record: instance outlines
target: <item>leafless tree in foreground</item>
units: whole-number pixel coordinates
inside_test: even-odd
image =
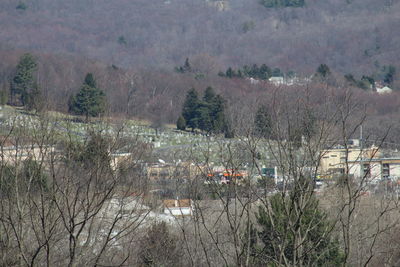
[[[84,125],[86,134],[77,134],[77,130],[66,122],[55,121],[52,117],[41,116],[37,118],[15,119],[2,137],[1,182],[1,255],[2,265],[13,266],[120,266],[130,258],[130,251],[124,249],[136,239],[134,234],[146,218],[149,211],[143,208],[143,195],[147,189],[141,161],[149,151],[149,147],[140,141],[137,136],[125,136],[123,127],[108,124],[103,127]]]

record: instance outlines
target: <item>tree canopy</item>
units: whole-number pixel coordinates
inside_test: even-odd
[[[279,194],[272,196],[270,200],[271,206],[269,211],[260,206],[257,216],[257,221],[260,228],[258,235],[263,245],[260,250],[262,261],[270,263],[279,262],[281,254],[294,266],[302,262],[304,266],[339,266],[343,261],[343,257],[340,251],[338,243],[331,235],[331,231],[332,227],[329,222],[325,213],[319,209],[317,200],[314,196],[307,204],[302,203],[301,205],[306,205],[301,214],[298,214],[295,207],[301,200],[299,192],[293,189],[291,196],[286,197]],[[299,229],[295,232],[291,229]]]
[[[185,125],[193,130],[196,128],[207,132],[220,133],[224,131],[226,122],[225,121],[225,110],[224,106],[226,101],[219,95],[215,94],[213,87],[208,87],[205,91],[202,99],[199,99],[198,92],[194,89],[189,90],[184,103],[182,112],[182,116],[186,123]],[[182,121],[181,119],[180,125],[182,125]]]
[[[264,6],[268,8],[273,8],[290,7],[302,7],[305,5],[305,1],[303,0],[261,0],[260,3]]]
[[[186,122],[187,127],[192,128],[192,129],[197,128],[198,124],[197,107],[198,109],[199,101],[198,93],[193,87],[192,89],[188,91],[185,101],[183,106],[182,115]]]
[[[69,101],[69,112],[79,115],[85,115],[88,120],[89,115],[91,117],[99,116],[105,112],[106,104],[106,98],[105,94],[101,89],[97,88],[95,80],[92,73],[88,73],[85,78],[84,83],[79,91],[76,95],[71,97]]]
[[[261,105],[258,109],[255,116],[254,125],[255,134],[260,137],[266,138],[270,137],[271,133],[272,122],[269,114],[268,109],[265,105]]]
[[[27,53],[22,55],[16,67],[16,71],[11,84],[11,104],[20,104],[25,105],[29,97],[30,92],[34,87],[36,83],[35,76],[34,78],[34,73],[37,69],[37,65],[36,60],[32,54]]]

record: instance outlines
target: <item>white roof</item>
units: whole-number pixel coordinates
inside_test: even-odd
[[[384,93],[391,93],[392,91],[392,89],[386,86],[382,88],[377,88],[376,87],[377,93],[381,94]]]

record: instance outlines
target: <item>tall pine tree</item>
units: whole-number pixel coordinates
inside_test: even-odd
[[[226,122],[225,115],[225,101],[221,95],[216,95],[213,100],[212,102],[211,109],[212,129],[213,133],[220,133],[224,131]]]
[[[282,262],[284,257],[286,265],[296,265],[293,259],[297,259],[297,263],[302,262],[304,266],[339,266],[343,264],[343,255],[340,250],[338,241],[332,237],[331,231],[332,227],[329,222],[325,213],[319,207],[318,200],[312,195],[305,205],[301,212],[296,212],[296,208],[302,201],[301,194],[304,191],[293,189],[288,197],[277,194],[270,198],[270,204],[267,209],[260,206],[256,215],[259,228],[258,236],[261,240],[263,245],[260,251],[258,258],[264,263]]]
[[[89,116],[92,117],[99,116],[105,112],[106,104],[106,98],[105,94],[101,89],[97,88],[95,80],[92,73],[88,73],[85,78],[84,83],[80,90],[76,96],[72,96],[69,101],[69,110],[73,113],[79,115],[84,115],[88,121]]]
[[[220,95],[216,95],[212,87],[208,87],[205,91],[202,99],[200,101],[197,91],[194,89],[192,89],[187,93],[183,108],[182,115],[186,122],[186,126],[193,129],[197,128],[208,133],[220,133],[224,131],[225,127],[225,101]]]
[[[254,125],[254,129],[256,136],[257,136],[265,138],[269,138],[271,135],[272,129],[271,131],[272,125],[272,121],[269,114],[268,108],[264,105],[263,105],[258,108],[258,109],[255,116]]]
[[[33,88],[35,83],[34,73],[37,69],[37,64],[35,59],[32,54],[27,53],[21,56],[19,63],[16,68],[16,72],[11,84],[11,104],[18,105],[25,105],[29,97],[29,94]]]
[[[186,122],[186,126],[192,129],[192,131],[196,128],[198,127],[198,111],[199,101],[198,92],[193,88],[187,93],[186,98],[183,107],[182,115]]]

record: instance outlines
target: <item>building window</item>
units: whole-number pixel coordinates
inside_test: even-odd
[[[371,176],[371,171],[370,164],[364,164],[363,167],[363,177],[366,178],[370,178]]]
[[[382,164],[382,177],[384,178],[388,178],[390,175],[390,167],[388,163],[384,163],[386,164]]]

